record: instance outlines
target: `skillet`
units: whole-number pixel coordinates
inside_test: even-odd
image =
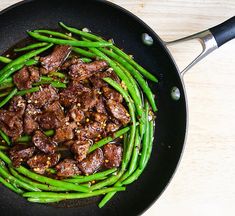
[[[152,89],[156,95],[157,104],[159,108],[157,115],[154,146],[150,161],[146,169],[138,181],[128,186],[126,191],[118,194],[102,209],[97,208],[97,202],[102,198],[89,199],[80,201],[63,203],[55,206],[47,205],[33,204],[28,202],[24,199],[8,190],[7,188],[0,186],[1,193],[0,198],[0,208],[2,216],[20,215],[29,216],[64,215],[68,216],[77,215],[141,215],[158,198],[167,186],[175,171],[182,153],[183,148],[187,131],[187,103],[182,76],[188,69],[209,53],[231,39],[235,38],[235,17],[218,26],[191,36],[173,42],[167,43],[163,42],[149,27],[134,15],[122,8],[107,1],[93,0],[26,0],[10,7],[0,13],[0,46],[1,54],[17,42],[26,37],[25,31],[42,28],[51,29],[57,28],[57,22],[62,21],[70,26],[74,26],[80,29],[86,27],[92,30],[92,32],[101,36],[107,39],[114,38],[116,44],[126,52],[133,55],[138,63],[147,69],[159,78],[159,84],[151,84]],[[195,59],[186,69],[181,72],[178,69],[173,59],[168,51],[167,46],[182,41],[194,39],[199,39],[204,48],[202,54]],[[154,41],[152,46],[146,46],[142,41],[143,33],[147,33]]]

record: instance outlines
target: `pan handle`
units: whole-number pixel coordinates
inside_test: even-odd
[[[191,40],[196,39],[201,43],[203,49],[201,53],[184,69],[180,72],[183,75],[192,67],[209,54],[225,43],[235,38],[235,16],[228,20],[216,26],[204,31],[194,34],[190,36],[186,37],[173,41],[169,42],[165,42],[166,46],[171,46],[175,44]]]

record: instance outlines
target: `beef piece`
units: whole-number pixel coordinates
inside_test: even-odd
[[[108,133],[112,133],[118,130],[121,126],[120,124],[112,123],[114,122],[109,122],[106,126],[106,132]]]
[[[36,130],[32,138],[32,141],[37,148],[41,151],[47,154],[54,154],[56,149],[56,144],[49,139],[44,133],[38,130],[37,132]]]
[[[79,83],[72,82],[67,88],[61,91],[59,95],[60,96],[60,100],[59,98],[61,105],[68,107],[78,102],[78,99],[83,92],[90,91],[90,89],[86,87]]]
[[[39,127],[39,126],[36,120],[37,119],[37,115],[41,113],[41,110],[40,109],[36,109],[32,104],[28,104],[25,112],[24,119],[24,133],[29,134],[30,134],[34,131],[40,128]]]
[[[92,89],[94,90],[84,92],[81,96],[80,95],[79,101],[81,105],[82,110],[85,111],[89,111],[87,110],[91,109],[96,106],[99,101],[99,94],[97,90],[96,89]]]
[[[108,117],[106,114],[96,112],[92,112],[91,115],[91,116],[93,119],[94,120],[98,122],[103,123],[107,121]]]
[[[99,170],[103,163],[104,158],[103,153],[101,149],[98,149],[89,155],[88,156],[88,157],[78,164],[79,169],[85,174],[87,175],[92,174],[97,171]]]
[[[32,157],[35,151],[35,147],[30,147],[20,144],[18,144],[11,148],[9,152],[10,158],[12,161],[14,167],[18,167],[20,166],[22,162],[26,162],[28,159]]]
[[[21,118],[14,112],[9,111],[5,110],[0,110],[0,127],[8,136],[14,138],[12,139],[17,139],[23,132],[23,125],[22,118]]]
[[[57,170],[57,176],[62,177],[70,177],[72,176],[81,174],[81,172],[78,167],[76,161],[71,159],[64,159],[63,161],[56,165],[55,169]]]
[[[61,67],[62,70],[68,70],[70,67],[71,66],[75,64],[82,63],[82,61],[78,58],[75,56],[72,57],[66,60],[62,66]]]
[[[23,89],[27,89],[31,88],[33,83],[39,81],[40,78],[39,73],[39,69],[36,67],[32,66],[28,67],[26,66],[19,71],[13,75],[13,80],[18,89],[23,90]]]
[[[77,129],[76,131],[78,140],[97,139],[95,138],[100,137],[101,137],[104,132],[104,125],[99,122],[92,122],[88,124],[84,127],[80,129]]]
[[[110,112],[113,116],[114,117],[117,119],[124,125],[128,124],[130,121],[130,116],[126,109],[122,104],[117,102],[113,100],[109,100],[107,102],[106,101],[107,107]]]
[[[88,152],[90,146],[90,142],[86,140],[87,141],[76,141],[72,144],[70,150],[71,148],[71,152],[74,154],[74,158],[79,162],[80,162],[84,159],[85,159]]]
[[[75,105],[69,110],[68,114],[70,118],[71,119],[77,123],[80,123],[84,121],[85,117],[84,112],[81,110]]]
[[[99,97],[98,101],[95,107],[96,111],[99,113],[107,114],[105,106],[103,99],[103,97]]]
[[[119,80],[118,76],[113,72],[114,71],[109,69],[104,72],[95,73],[94,75],[89,78],[89,79],[94,87],[97,88],[101,88],[105,86],[108,86],[108,83],[103,80],[103,78],[108,77],[112,78],[115,81],[119,83],[120,83],[120,78]]]
[[[58,128],[63,126],[68,120],[68,118],[65,118],[63,109],[58,101],[56,101],[51,104],[47,105],[44,109],[44,111],[42,114],[38,116],[37,120],[41,128],[45,129],[45,130]]]
[[[36,92],[33,93],[28,96],[28,103],[34,104],[33,105],[37,108],[41,108],[46,105],[52,103],[54,101],[59,99],[59,97],[57,93],[55,88],[50,85],[48,85],[43,87],[42,87],[40,91]]]
[[[102,86],[102,90],[104,97],[105,95],[105,98],[113,100],[117,102],[122,103],[123,99],[122,95],[115,90],[106,86],[104,86],[103,88]]]
[[[37,121],[39,124],[41,128],[46,130],[58,128],[62,126],[62,125],[66,122],[62,120],[67,120],[63,118],[63,119],[58,118],[58,117],[57,113],[53,112],[44,112],[44,113],[39,116],[38,115]]]
[[[76,124],[74,123],[68,123],[68,121],[65,125],[57,129],[56,130],[55,134],[53,138],[54,141],[58,143],[64,142],[65,141],[72,140],[74,138],[74,134],[73,130],[76,128]]]
[[[77,79],[75,80],[80,81],[90,77],[91,76],[95,73],[105,70],[108,66],[107,62],[102,60],[98,61],[96,61],[89,63],[78,62],[78,63],[71,66],[70,69],[69,74],[72,79]]]
[[[106,168],[110,168],[119,167],[121,163],[122,159],[122,147],[114,144],[107,144],[103,147],[104,161],[104,165]]]
[[[60,158],[60,154],[55,153],[55,154],[50,155],[42,154],[38,154],[34,156],[27,161],[27,163],[30,167],[32,169],[37,173],[42,174],[44,174],[46,170],[47,169],[54,166],[58,163]]]
[[[21,117],[24,113],[26,108],[26,102],[23,98],[22,96],[14,96],[10,102],[9,111],[17,113],[15,114],[19,116]]]
[[[49,55],[45,57],[41,57],[40,60],[42,67],[46,70],[42,70],[43,73],[49,73],[49,72],[58,70],[58,69],[64,62],[69,55],[71,51],[71,47],[70,46],[62,45],[56,45],[52,53]]]

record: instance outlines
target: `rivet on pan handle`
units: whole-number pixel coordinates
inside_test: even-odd
[[[209,54],[216,49],[221,46],[225,43],[235,38],[235,17],[233,17],[228,20],[208,30],[203,31],[192,35],[187,37],[182,38],[174,41],[164,43],[168,46],[171,46],[175,44],[195,39],[199,40],[201,44],[203,49],[201,53],[184,69],[180,72],[182,76],[183,75],[193,66],[198,63],[198,62]]]

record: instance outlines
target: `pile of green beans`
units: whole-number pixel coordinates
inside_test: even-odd
[[[60,22],[60,27],[69,32],[65,33],[43,29],[28,32],[28,35],[38,42],[14,50],[17,54],[24,53],[15,59],[11,59],[0,55],[0,62],[5,65],[0,71],[0,97],[4,98],[0,101],[0,108],[5,106],[15,95],[24,95],[28,93],[36,92],[40,90],[40,86],[44,84],[49,84],[57,88],[67,88],[68,78],[66,73],[59,71],[50,72],[47,76],[42,76],[38,82],[34,83],[32,89],[18,91],[11,76],[25,66],[38,65],[39,55],[57,44],[62,45],[70,45],[74,53],[85,63],[89,63],[96,59],[100,59],[105,60],[121,80],[120,84],[110,78],[103,78],[104,81],[122,95],[128,108],[131,121],[129,125],[117,131],[111,136],[106,137],[95,143],[90,147],[89,152],[90,153],[120,137],[124,137],[123,142],[123,153],[121,166],[118,168],[114,168],[99,172],[86,176],[77,175],[69,178],[60,180],[37,174],[23,166],[17,168],[13,166],[11,161],[7,154],[7,150],[12,144],[11,139],[0,128],[0,134],[3,143],[0,147],[0,183],[16,193],[26,198],[29,202],[40,203],[45,203],[58,202],[69,199],[79,199],[102,195],[105,195],[99,204],[100,209],[119,191],[124,191],[126,186],[138,179],[146,167],[151,155],[154,135],[154,114],[157,110],[155,97],[146,81],[146,79],[156,83],[159,82],[155,76],[140,65],[129,55],[112,43],[94,34],[70,27]],[[13,141],[25,145],[31,142],[32,137],[28,135],[24,135]],[[54,130],[44,131],[47,136],[54,136]],[[55,170],[51,168],[47,170],[52,176],[56,174]]]

